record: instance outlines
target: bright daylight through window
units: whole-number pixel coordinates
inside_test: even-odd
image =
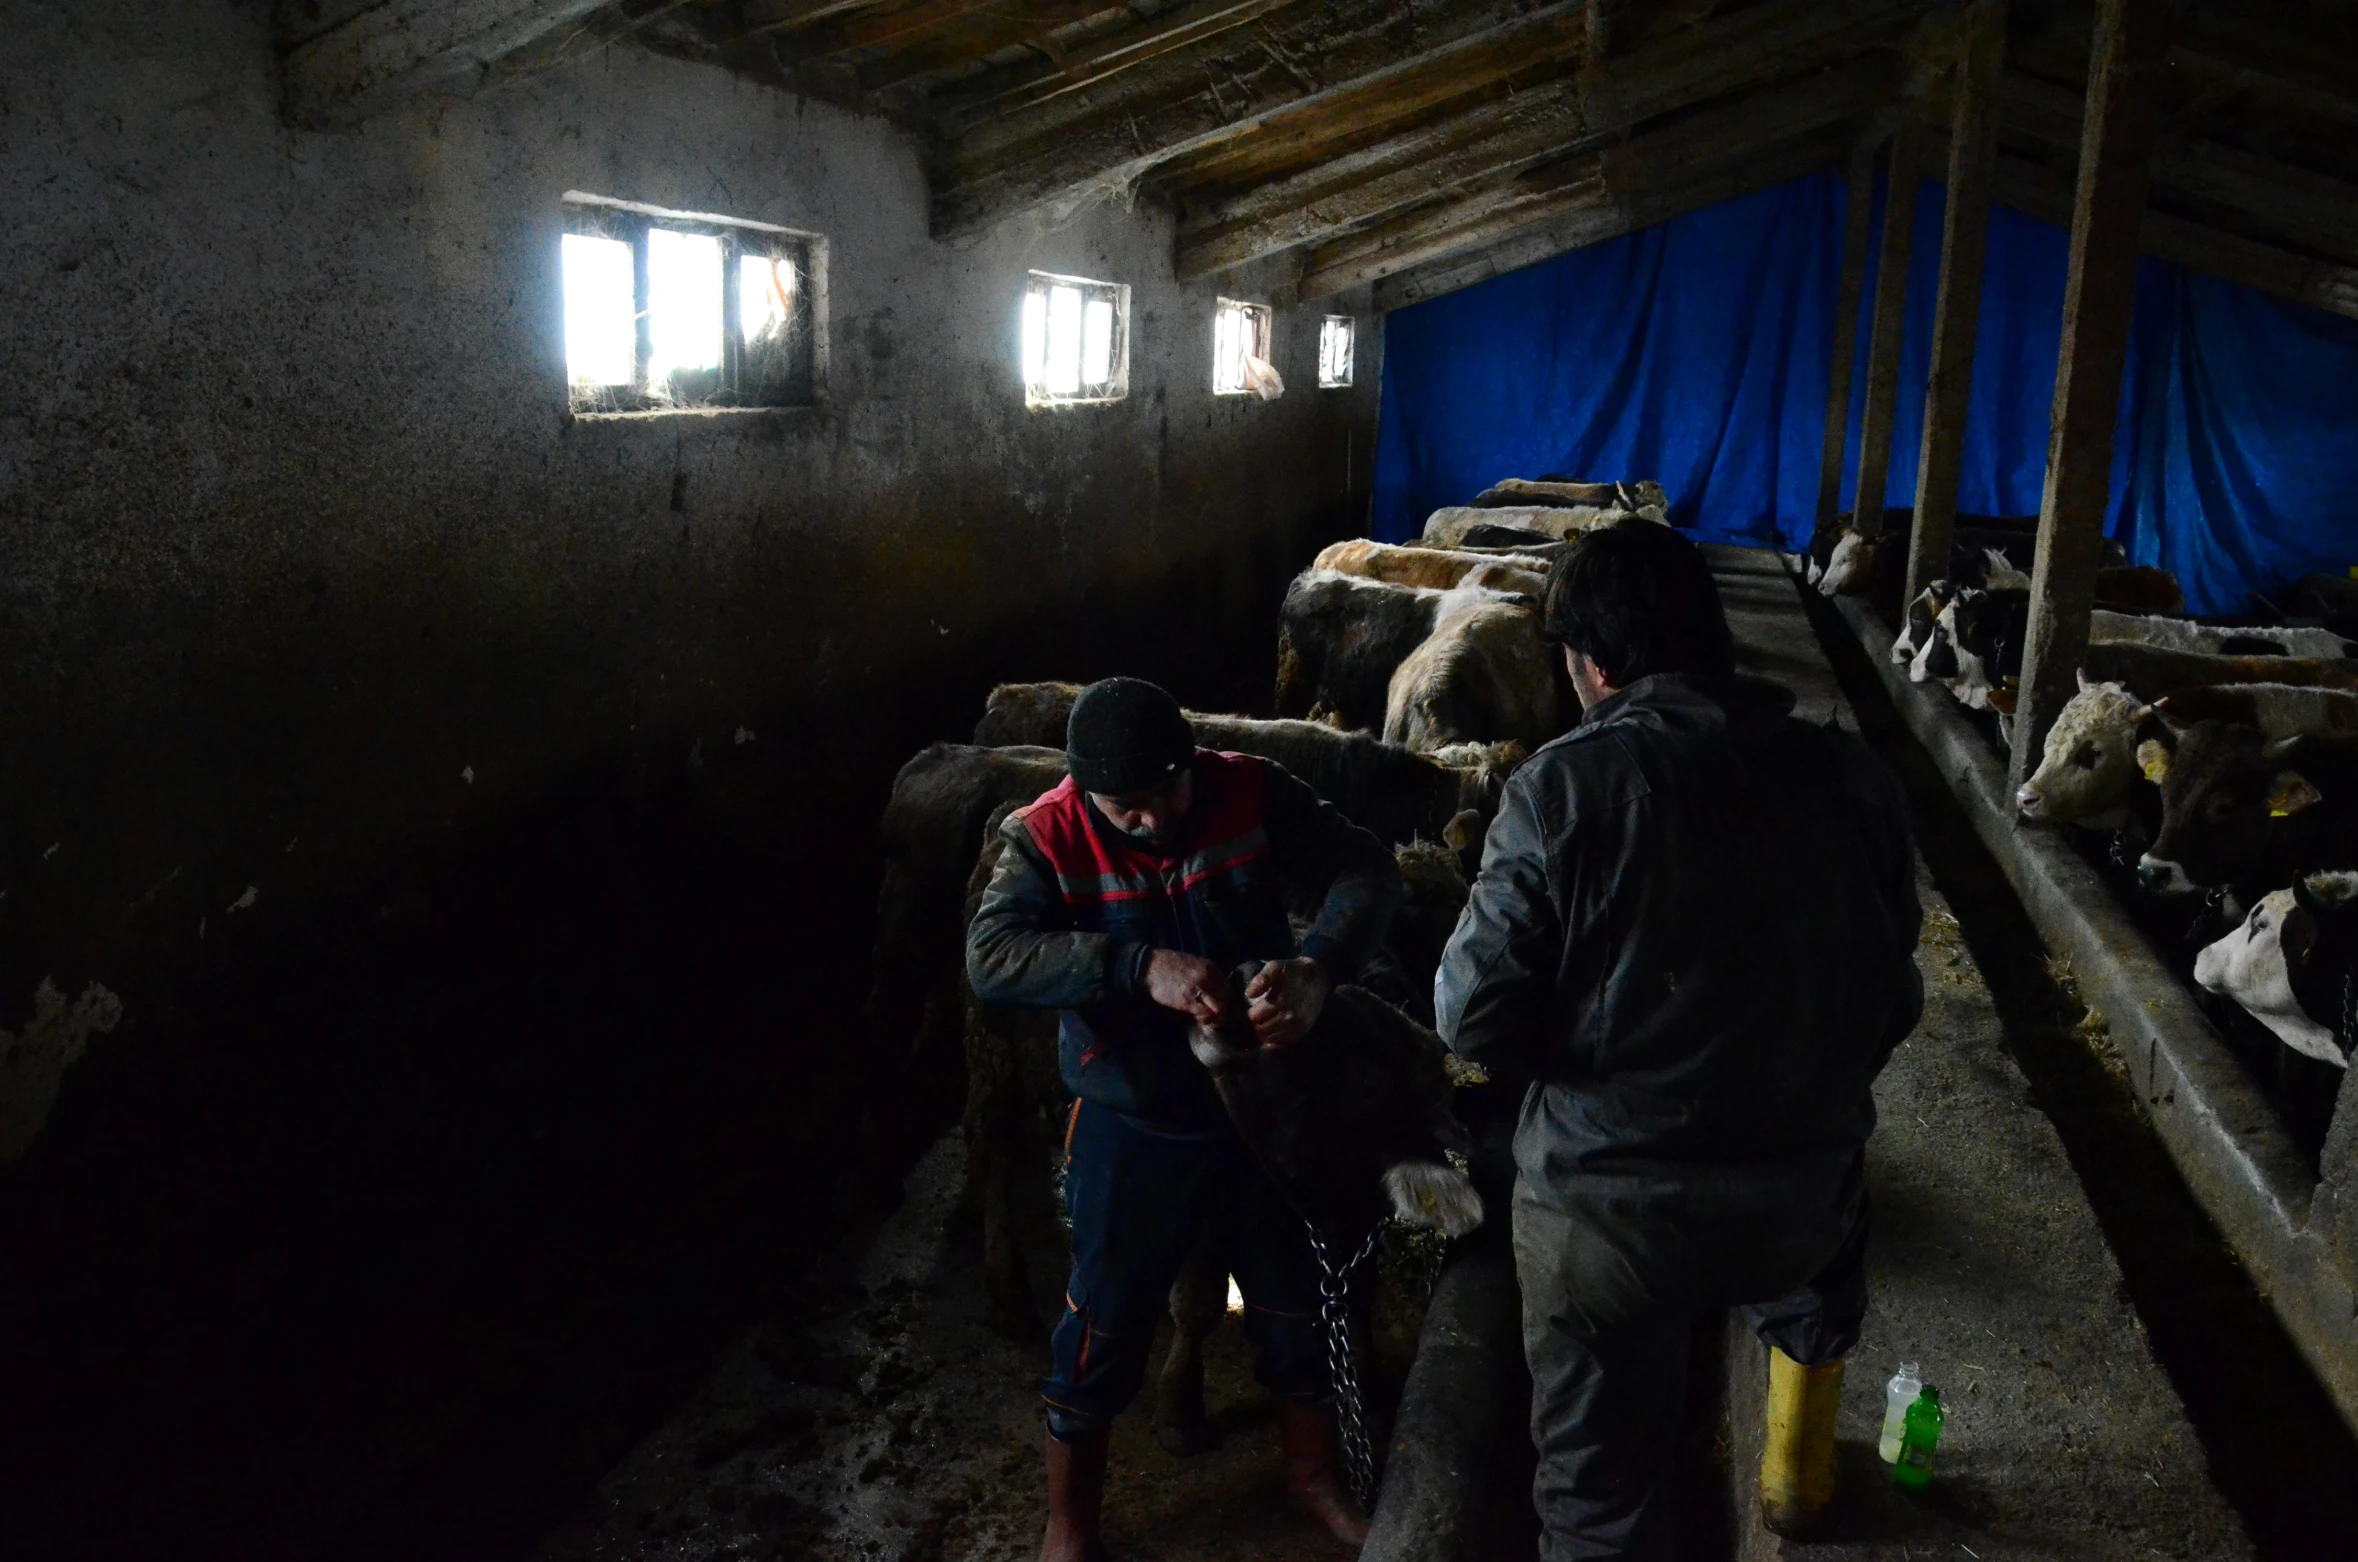
[[[1270,361],[1272,316],[1269,307],[1221,298],[1216,305],[1214,341],[1214,393],[1220,395],[1254,394],[1269,400],[1282,393],[1283,385]]]
[[[1127,395],[1128,287],[1033,271],[1028,277],[1021,318],[1021,355],[1027,406],[1050,406],[1116,401]]]
[[[1353,383],[1353,357],[1355,326],[1353,319],[1346,316],[1327,316],[1321,325],[1318,384],[1323,388],[1347,388]]]
[[[567,195],[561,256],[569,402],[576,412],[633,412],[690,408],[800,405],[817,400],[823,366],[820,307],[825,243],[812,235],[737,219],[679,212],[574,193]]]

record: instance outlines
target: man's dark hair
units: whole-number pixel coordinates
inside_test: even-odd
[[[1698,546],[1668,526],[1635,520],[1587,530],[1555,563],[1545,593],[1544,626],[1548,638],[1589,658],[1616,689],[1661,672],[1723,677],[1734,672],[1734,643],[1714,580]]]

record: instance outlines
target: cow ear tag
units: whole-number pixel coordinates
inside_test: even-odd
[[[2321,794],[2298,771],[2286,770],[2278,772],[2274,779],[2268,803],[2271,816],[2280,818],[2292,816],[2322,801]]]
[[[2146,739],[2138,745],[2136,752],[2139,765],[2147,780],[2157,786],[2163,784],[2169,769],[2169,750],[2158,739]]]

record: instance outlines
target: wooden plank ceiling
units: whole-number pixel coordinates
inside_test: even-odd
[[[909,125],[928,145],[935,233],[955,236],[1020,212],[1144,195],[1176,210],[1175,274],[1194,279],[1282,255],[1299,300],[1373,283],[1378,307],[1395,307],[1819,168],[1914,113],[1927,119],[1925,174],[1939,178],[1946,91],[1964,38],[1955,0],[1080,0],[621,0],[568,44],[622,37]],[[2144,242],[2154,253],[2345,313],[2358,314],[2358,0],[2188,0],[2164,89],[2166,122]],[[2090,26],[2086,0],[2014,0],[2008,22],[1998,198],[2043,217],[2069,217]]]

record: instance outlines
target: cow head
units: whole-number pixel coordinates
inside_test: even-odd
[[[1891,646],[1890,658],[1897,665],[1911,665],[1911,681],[1923,681],[1914,668],[1921,652],[1930,642],[1937,628],[1937,620],[1942,609],[1955,594],[1956,586],[1949,579],[1934,580],[1907,607],[1900,632]]]
[[[2035,822],[2115,829],[2126,822],[2125,809],[2136,787],[2143,783],[2138,757],[2139,734],[2153,725],[2154,712],[2118,683],[2091,683],[2082,675],[2079,692],[2064,706],[2047,735],[2040,763],[2015,799],[2022,817]]]
[[[2205,720],[2176,735],[2158,726],[2137,745],[2140,769],[2162,789],[2162,823],[2152,847],[2139,862],[2139,884],[2153,894],[2169,894],[2226,884],[2258,867],[2288,826],[2324,800],[2298,766],[2298,755],[2310,740],[2299,736],[2271,742],[2256,726]]]
[[[1822,575],[1814,584],[1826,596],[1863,595],[1870,590],[1874,576],[1877,547],[1880,539],[1868,537],[1855,531],[1848,531],[1836,543]]]
[[[1989,694],[2019,665],[2021,640],[2028,602],[2020,593],[1967,589],[1958,591],[1940,618],[1954,661],[1954,670],[1944,675],[1938,662],[1928,667],[1929,675],[1946,682],[1961,701],[1973,709],[1989,709]]]
[[[2238,927],[2199,951],[2194,968],[2195,980],[2207,990],[2229,997],[2296,1051],[2346,1068],[2346,1043],[2351,1027],[2351,977],[2358,927],[2358,874],[2333,873],[2304,876],[2290,888],[2265,895]]]
[[[1430,752],[1427,758],[1458,775],[1457,809],[1461,814],[1470,811],[1480,816],[1473,832],[1476,841],[1497,809],[1506,781],[1530,755],[1524,744],[1512,740],[1493,743],[1462,742],[1442,746]]]

